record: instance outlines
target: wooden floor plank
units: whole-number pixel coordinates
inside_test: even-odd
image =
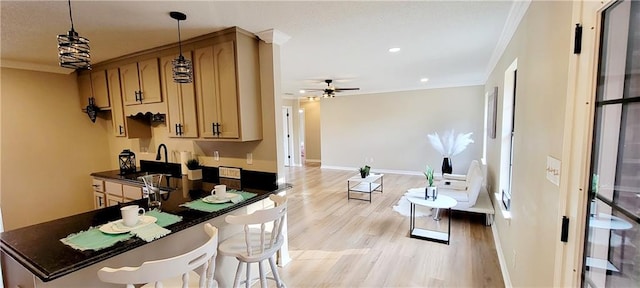
[[[429,217],[420,217],[417,222],[428,227],[446,230],[447,220],[451,218],[451,245],[409,238],[409,219],[392,209],[408,188],[425,186],[425,178],[420,176],[385,174],[383,192],[373,192],[372,201],[347,200],[347,179],[357,173],[353,171],[322,169],[317,165],[286,168],[286,181],[294,186],[288,193],[289,203],[288,218],[289,246],[292,262],[278,270],[288,287],[504,287],[490,227],[484,225],[484,217],[475,214],[455,212],[451,215],[443,213],[442,220],[437,222]],[[276,286],[270,282],[269,287]]]

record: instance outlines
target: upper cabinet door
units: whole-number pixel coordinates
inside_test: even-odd
[[[216,138],[218,134],[214,133],[218,119],[218,103],[216,95],[214,60],[214,50],[211,46],[194,50],[194,78],[198,108],[199,126],[200,136],[204,138]]]
[[[160,63],[161,63],[162,91],[166,98],[167,109],[168,113],[167,117],[169,137],[178,138],[194,138],[198,136],[197,122],[194,86],[193,83],[186,83],[182,84],[173,82],[173,70],[172,61],[179,55],[173,55],[161,58]],[[191,53],[187,52],[182,55],[191,61]]]
[[[148,103],[157,103],[162,102],[160,83],[160,72],[157,58],[154,58],[124,65],[120,67],[120,75],[123,94],[123,101],[125,105],[134,105]]]
[[[122,137],[126,136],[126,128],[123,109],[122,102],[122,95],[120,81],[120,76],[119,72],[117,68],[107,70],[107,82],[109,90],[111,97],[112,106],[111,110],[113,123],[114,135],[118,137]]]
[[[138,98],[140,87],[138,76],[138,62],[128,64],[124,65],[119,68],[120,78],[121,84],[122,98],[125,105],[134,105],[139,104]]]
[[[109,92],[107,86],[106,70],[100,71],[94,71],[90,73],[91,77],[91,84],[93,92],[93,96],[95,99],[95,105],[101,108],[109,108],[110,106]]]
[[[85,109],[89,103],[89,98],[93,97],[95,101],[95,105],[102,109],[106,109],[110,108],[109,93],[107,87],[105,70],[100,70],[89,73],[78,74],[78,81],[79,93],[81,109]]]
[[[236,70],[235,53],[234,41],[227,41],[213,46],[214,59],[216,92],[218,100],[219,113],[218,120],[219,125],[217,133],[219,138],[227,138],[234,139],[240,137],[239,131],[238,102]]]
[[[150,59],[138,62],[138,68],[140,89],[141,93],[142,103],[157,103],[162,102],[160,79],[160,71],[157,58]]]

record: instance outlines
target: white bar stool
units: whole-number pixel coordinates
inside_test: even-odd
[[[203,228],[210,238],[206,243],[196,249],[181,255],[164,259],[144,262],[139,267],[126,267],[116,268],[104,267],[98,271],[98,276],[101,281],[109,283],[120,284],[126,284],[126,288],[135,288],[134,284],[140,284],[147,283],[144,287],[151,287],[150,284],[155,282],[155,287],[159,288],[163,287],[163,282],[168,287],[176,287],[180,286],[184,288],[191,287],[207,288],[218,287],[217,281],[213,278],[215,267],[215,258],[217,253],[218,235],[218,229],[207,222]],[[194,280],[199,278],[198,283],[194,283]],[[180,282],[179,275],[181,278],[181,284],[174,284]]]
[[[233,287],[238,287],[243,283],[249,288],[251,284],[251,274],[250,263],[258,263],[261,287],[267,288],[267,278],[274,280],[278,288],[283,288],[287,286],[280,280],[275,262],[275,254],[281,247],[284,241],[282,233],[284,218],[286,214],[287,206],[287,200],[284,196],[270,195],[269,198],[276,203],[276,207],[257,211],[251,214],[238,216],[230,215],[225,218],[226,223],[244,225],[244,233],[240,233],[229,238],[220,243],[218,250],[221,255],[234,257],[239,261],[236,273]],[[262,262],[268,258],[273,277],[266,277],[266,273]],[[245,280],[241,281],[242,268],[246,265],[246,276]]]

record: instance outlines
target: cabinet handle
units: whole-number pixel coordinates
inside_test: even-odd
[[[139,99],[139,91],[136,91],[134,92],[135,98],[136,103],[137,101],[141,101]]]
[[[101,186],[98,184],[93,184],[92,186],[97,188]]]
[[[181,135],[179,133],[179,124],[175,124],[175,135],[177,136]]]
[[[214,135],[215,137],[216,133],[216,123],[214,123],[216,122],[212,123],[212,135]]]
[[[221,133],[220,128],[221,125],[218,123],[216,123],[217,129],[216,128],[217,132],[217,134],[219,137]]]
[[[123,126],[122,125],[118,125],[119,133],[119,135],[122,135],[123,133]]]
[[[143,91],[139,91],[139,100],[142,104],[143,98]]]
[[[179,132],[181,136],[184,134],[183,129],[183,125],[181,124],[179,124]]]

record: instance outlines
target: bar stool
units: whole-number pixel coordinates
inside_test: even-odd
[[[234,281],[233,287],[238,287],[243,283],[249,288],[251,284],[251,274],[250,263],[258,263],[261,287],[267,288],[267,278],[274,280],[278,288],[283,288],[287,286],[280,280],[275,262],[275,254],[281,247],[284,241],[282,233],[284,219],[287,209],[287,200],[285,197],[271,194],[269,198],[276,203],[276,207],[257,211],[251,214],[238,216],[230,215],[225,218],[225,221],[230,224],[244,225],[244,232],[233,236],[223,241],[218,248],[220,255],[234,257],[239,261]],[[263,267],[263,261],[268,259],[273,277],[266,277],[266,273]],[[246,278],[242,281],[240,280],[242,272],[243,266],[246,266]]]
[[[163,282],[165,287],[196,287],[194,280],[200,278],[196,286],[201,288],[208,287],[218,287],[217,281],[213,278],[215,267],[215,258],[217,253],[218,235],[218,229],[206,222],[204,229],[210,238],[205,244],[191,251],[181,255],[164,259],[144,262],[139,267],[126,267],[116,268],[104,267],[98,271],[98,276],[101,281],[109,283],[120,284],[126,284],[126,288],[134,288],[134,284],[140,284],[147,283],[144,287],[150,287],[151,283],[155,283],[156,288],[163,287]],[[177,282],[182,284],[172,284]],[[178,277],[181,276],[181,281]]]

